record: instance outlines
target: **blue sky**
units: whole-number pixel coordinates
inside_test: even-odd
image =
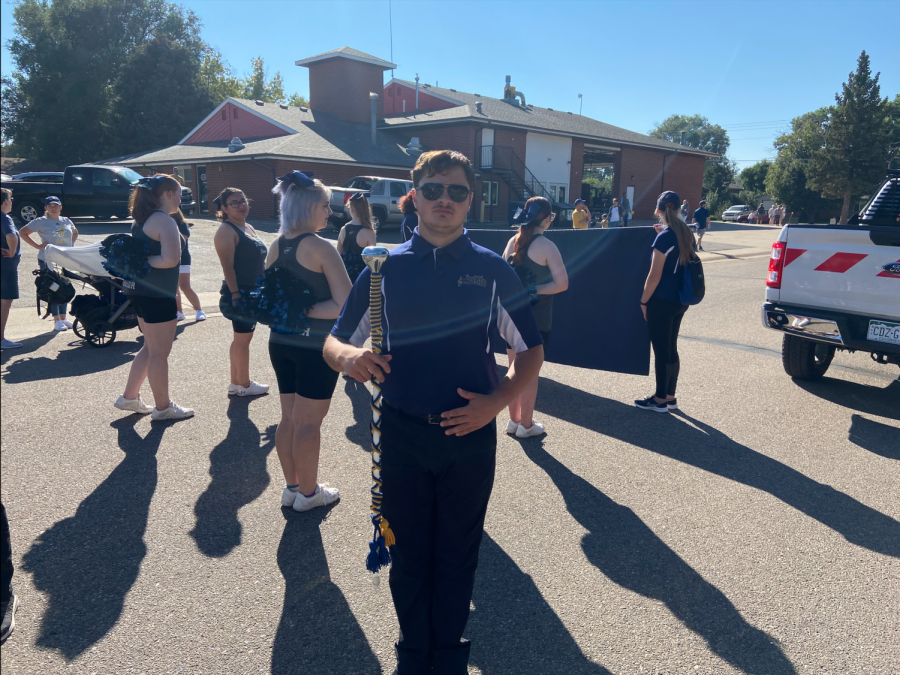
[[[612,2],[483,0],[477,1],[392,0],[394,76],[412,80],[417,72],[424,82],[500,98],[506,74],[532,105],[579,112],[578,93],[583,94],[583,114],[614,125],[644,133],[671,114],[702,114],[727,128],[733,144],[728,154],[742,166],[773,155],[772,140],[795,116],[830,103],[864,48],[870,55],[874,72],[881,71],[882,96],[894,97],[900,90],[900,45],[895,28],[900,24],[900,2],[733,1],[697,2],[632,1]],[[388,60],[392,58],[388,0],[184,0],[180,3],[198,13],[204,25],[203,37],[220,50],[238,74],[247,74],[251,59],[261,54],[271,72],[281,71],[288,91],[308,95],[308,70],[293,65],[295,60],[346,45]],[[13,1],[2,0],[3,74],[14,67],[4,43],[11,35]]]

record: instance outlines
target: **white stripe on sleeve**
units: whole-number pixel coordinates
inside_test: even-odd
[[[500,302],[497,302],[498,312],[497,323],[500,334],[503,338],[511,347],[515,353],[519,353],[529,350],[515,323]]]
[[[367,339],[369,338],[371,331],[371,325],[369,311],[367,310],[361,319],[356,329],[349,339],[349,342],[356,347],[362,347]]]

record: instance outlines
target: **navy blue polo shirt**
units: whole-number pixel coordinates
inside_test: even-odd
[[[699,229],[703,229],[707,227],[710,213],[705,207],[701,207],[694,211],[693,215]]]
[[[381,387],[384,398],[409,413],[417,415],[438,414],[464,406],[469,402],[457,394],[457,388],[480,394],[490,394],[499,383],[493,347],[501,337],[518,353],[543,343],[529,303],[518,276],[500,256],[472,242],[465,233],[446,247],[436,248],[415,231],[411,240],[394,248],[382,267],[382,325],[384,332],[383,353],[391,355],[390,371]],[[357,280],[331,333],[361,348],[370,334],[369,304],[371,272],[367,267]]]
[[[680,291],[683,286],[683,268],[678,267],[679,251],[677,238],[674,232],[667,228],[656,236],[652,248],[659,251],[666,256],[661,277],[659,282],[651,297],[680,303]]]

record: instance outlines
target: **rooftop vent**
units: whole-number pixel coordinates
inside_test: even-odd
[[[518,98],[522,107],[527,107],[524,95],[522,92],[518,92],[515,87],[511,85],[511,76],[507,75],[506,78],[506,83],[504,89],[503,101],[515,105],[520,105],[515,101]]]
[[[567,114],[571,115],[573,114],[572,112],[568,112],[567,110]]]
[[[239,151],[245,148],[245,145],[241,141],[240,137],[233,137],[228,146],[229,153],[234,153]]]
[[[551,108],[547,108],[548,111],[553,111],[553,109]]]
[[[477,93],[475,93],[474,96],[476,97],[480,97],[481,95]]]
[[[259,106],[261,106],[265,103],[261,100],[255,100],[255,104]]]
[[[481,101],[477,101],[476,104],[476,110],[479,114],[483,114],[482,107],[482,103]]]
[[[307,112],[308,110],[308,108],[304,106],[300,106],[299,109],[303,112]]]
[[[451,88],[450,90],[451,92],[455,92],[458,90]]]
[[[286,104],[279,104],[279,107],[282,109],[286,110],[290,107]]]
[[[412,137],[407,147],[408,151],[412,153],[420,153],[424,150],[421,145],[419,137]]]

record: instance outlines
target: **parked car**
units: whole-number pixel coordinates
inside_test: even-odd
[[[354,193],[369,191],[374,184],[380,178],[373,176],[357,176],[350,179],[338,187],[331,187],[332,194],[330,202],[330,206],[333,212],[329,222],[334,228],[339,228],[351,218],[348,216],[349,211],[344,208],[348,206],[349,199]]]
[[[128,204],[131,192],[142,176],[130,168],[118,166],[96,165],[76,165],[65,169],[63,183],[53,183],[15,180],[4,182],[4,186],[13,192],[13,215],[25,224],[43,213],[45,197],[53,195],[59,197],[63,203],[63,215],[70,217],[92,216],[99,219],[108,219],[114,216],[122,218],[129,217]],[[191,214],[197,206],[190,188],[182,187],[181,210],[186,214]]]
[[[762,216],[758,216],[756,222],[758,224],[769,224],[770,220],[768,214],[763,214]],[[737,218],[737,222],[744,223],[749,223],[750,219],[749,214],[745,215],[741,215]],[[724,220],[724,213],[723,218]]]
[[[28,172],[14,175],[11,180],[23,181],[40,182],[62,183],[64,179],[64,172]]]
[[[4,182],[12,180],[12,176],[8,175],[4,173],[0,173],[0,181]]]
[[[375,229],[383,228],[388,224],[395,224],[398,228],[404,217],[399,207],[399,200],[413,188],[413,181],[385,178],[377,181],[371,186],[369,200],[375,220]],[[345,207],[345,213],[349,220],[349,203]]]
[[[897,259],[900,245],[900,169],[894,169],[860,213],[843,225],[822,226],[791,224],[784,226],[773,247],[766,284],[766,301],[761,308],[763,326],[783,333],[782,356],[784,371],[793,378],[811,380],[820,379],[829,367],[836,350],[866,352],[876,363],[900,365],[900,305],[898,291],[900,284],[900,263]]]
[[[751,212],[755,210],[748,205],[735,205],[728,208],[722,215],[722,221],[731,221],[740,222],[741,215],[745,217],[743,222],[747,222],[747,218]]]

